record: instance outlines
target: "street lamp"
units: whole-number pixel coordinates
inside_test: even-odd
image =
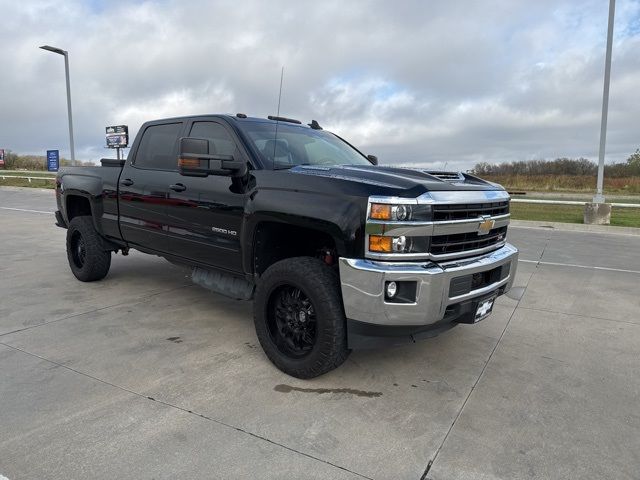
[[[609,5],[609,9],[605,65],[604,82],[600,137],[598,171],[597,180],[597,189],[596,194],[593,199],[593,203],[604,203],[605,199],[603,192],[604,170],[605,153],[607,125],[611,64],[613,31],[614,27],[615,7],[615,0],[610,0]]]
[[[66,86],[67,98],[68,116],[69,130],[70,146],[71,162],[75,161],[73,130],[71,99],[70,86],[69,71],[68,52],[59,48],[46,45],[39,48],[58,54],[63,55],[65,63]]]
[[[584,216],[584,224],[602,224],[606,225],[610,224],[611,210],[612,205],[605,202],[605,198],[603,193],[605,153],[608,111],[611,64],[613,34],[615,10],[615,0],[609,0],[609,9],[604,79],[601,124],[598,168],[596,193],[591,203],[585,203]]]

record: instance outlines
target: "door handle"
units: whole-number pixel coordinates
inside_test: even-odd
[[[125,179],[120,182],[122,186],[130,186],[134,184],[134,182],[130,179]]]
[[[174,191],[179,192],[185,191],[187,187],[184,185],[180,183],[176,184],[174,184],[169,186],[170,189]]]

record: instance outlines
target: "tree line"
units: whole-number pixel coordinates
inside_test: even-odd
[[[476,164],[471,172],[477,175],[525,175],[530,176],[551,175],[596,176],[598,167],[596,162],[583,158],[574,159],[568,158],[558,158],[554,160],[538,160],[518,161],[494,164],[484,162]],[[640,148],[624,162],[605,165],[605,176],[620,178],[636,176],[640,176]]]
[[[41,171],[47,170],[47,163],[46,156],[42,155],[19,155],[9,150],[5,150],[5,164],[4,168],[7,170],[29,170],[34,171],[43,170]],[[62,158],[60,160],[60,166],[88,166],[95,165],[91,162],[85,162],[78,160],[72,161],[68,159]]]

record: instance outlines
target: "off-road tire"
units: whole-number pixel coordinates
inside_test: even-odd
[[[303,379],[313,378],[335,369],[343,363],[348,356],[346,324],[337,272],[320,260],[310,257],[296,257],[279,261],[268,268],[259,281],[256,290],[254,302],[254,320],[257,336],[265,353],[275,366],[288,375]],[[282,352],[276,344],[269,329],[269,317],[272,313],[270,303],[279,290],[290,286],[297,288],[311,301],[315,314],[315,340],[309,353],[301,358],[295,358]]]
[[[111,251],[105,250],[103,244],[102,240],[95,229],[91,216],[78,216],[72,219],[67,230],[66,245],[68,262],[72,272],[78,280],[85,282],[97,281],[103,279],[107,274],[109,270],[111,262]]]

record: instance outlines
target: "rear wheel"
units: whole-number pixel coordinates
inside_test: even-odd
[[[337,274],[320,260],[309,257],[297,257],[283,260],[272,265],[262,277],[257,287],[254,306],[254,319],[257,336],[268,358],[282,371],[292,376],[300,378],[313,378],[334,369],[343,363],[348,356],[345,320]]]
[[[77,216],[71,220],[67,231],[66,246],[69,265],[73,273],[77,279],[86,282],[100,280],[106,276],[109,270],[111,261],[111,252],[104,250],[103,244],[101,239],[94,227],[91,216]]]

